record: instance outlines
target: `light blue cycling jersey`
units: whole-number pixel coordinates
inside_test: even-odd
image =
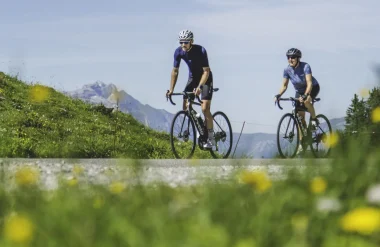
[[[283,77],[289,79],[293,85],[296,91],[302,94],[305,92],[307,86],[306,79],[306,75],[308,74],[312,74],[311,68],[309,64],[305,62],[299,62],[299,65],[295,68],[289,65],[284,69]],[[319,85],[318,81],[312,76],[312,85],[314,86]]]

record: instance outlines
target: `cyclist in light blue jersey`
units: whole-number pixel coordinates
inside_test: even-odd
[[[312,99],[316,98],[320,90],[319,82],[313,77],[311,68],[309,64],[305,62],[300,61],[302,54],[300,50],[296,48],[292,48],[287,51],[286,55],[288,60],[289,65],[284,69],[282,86],[279,93],[275,96],[276,100],[284,94],[287,89],[289,81],[290,80],[294,87],[296,91],[295,97],[299,99],[300,103],[303,103],[311,115],[312,121],[317,125],[319,124],[317,119],[314,107],[312,103]],[[302,118],[302,122],[304,126],[306,126],[305,115],[305,111],[299,111],[299,113]]]

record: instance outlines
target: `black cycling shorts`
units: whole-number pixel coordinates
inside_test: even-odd
[[[311,99],[315,99],[319,93],[320,91],[320,86],[318,85],[314,86],[313,85],[310,95],[313,98]],[[306,92],[298,93],[300,92],[296,92],[295,97],[297,99],[302,95]],[[296,106],[300,106],[300,102],[298,100],[296,103]]]
[[[204,84],[202,89],[201,96],[201,100],[210,100],[212,99],[213,91],[213,82],[208,80],[205,85]],[[188,92],[192,92],[198,87],[200,80],[201,79],[195,79],[192,77],[190,77],[184,90],[184,91]],[[193,99],[196,97],[194,96],[195,97],[190,97]]]
[[[311,99],[315,99],[318,94],[319,94],[320,90],[320,86],[318,85],[314,86],[313,85],[310,95],[313,98]],[[296,98],[298,99],[299,97],[305,93],[306,92],[296,92],[295,97]]]

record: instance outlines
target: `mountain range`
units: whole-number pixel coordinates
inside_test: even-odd
[[[156,109],[147,104],[143,104],[123,90],[118,90],[116,86],[112,84],[107,84],[98,80],[96,83],[88,84],[77,90],[64,92],[63,93],[71,97],[80,99],[91,104],[100,104],[100,103],[109,108],[117,108],[122,112],[130,114],[143,124],[155,130],[160,131],[169,132],[172,119],[175,115],[162,109]],[[251,134],[241,133],[233,133],[233,145],[231,155],[235,157],[273,158],[278,152],[276,142],[276,134],[266,133],[255,133]],[[345,125],[344,117],[331,119],[330,120],[333,130],[344,129]],[[237,141],[239,141],[237,148],[236,145]]]

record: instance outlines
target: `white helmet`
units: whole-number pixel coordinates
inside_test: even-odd
[[[189,30],[183,30],[179,32],[179,34],[178,39],[181,40],[187,40],[189,41],[194,39],[194,37],[193,33]]]

